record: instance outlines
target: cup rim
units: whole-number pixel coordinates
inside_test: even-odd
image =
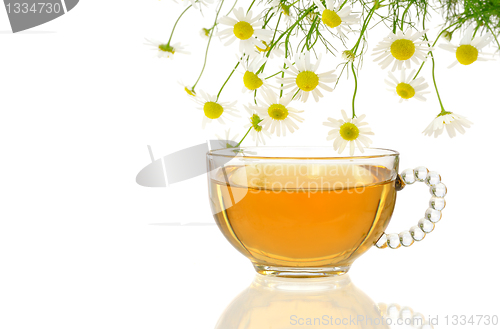
[[[249,146],[247,147],[224,148],[211,150],[207,152],[207,156],[211,156],[235,158],[258,159],[275,159],[284,160],[288,159],[319,160],[333,160],[368,159],[381,158],[395,156],[400,156],[399,152],[391,149],[381,148],[364,148],[365,152],[361,154],[352,156],[350,155],[344,156],[340,155],[330,156],[285,156],[275,155],[271,156],[263,155],[241,154],[246,150],[252,153],[252,149],[265,149],[269,150],[274,149],[280,150],[289,149],[303,149],[330,150],[336,153],[331,146]],[[367,155],[365,151],[370,151],[376,154]],[[222,151],[227,153],[231,152],[234,154],[223,154]],[[234,150],[241,150],[235,154]]]

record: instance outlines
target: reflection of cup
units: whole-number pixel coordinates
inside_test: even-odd
[[[424,237],[426,232],[432,231],[435,222],[440,219],[440,211],[444,206],[443,192],[439,175],[418,168],[410,173],[405,171],[403,180],[398,174],[399,152],[382,149],[369,149],[361,156],[338,156],[331,148],[293,147],[286,148],[263,147],[215,150],[208,153],[209,189],[211,205],[214,217],[220,229],[233,246],[251,260],[259,273],[278,276],[305,277],[342,274],[348,271],[353,261],[379,241],[379,247],[397,248],[401,245],[408,246]],[[435,195],[431,200],[433,205],[418,225],[398,235],[384,235],[394,209],[396,191],[415,181],[414,173],[420,181],[426,181]]]
[[[254,329],[309,328],[319,328],[330,327],[341,328],[388,329],[387,324],[375,303],[364,293],[353,285],[348,275],[334,277],[301,279],[293,278],[279,278],[257,274],[251,285],[232,301],[221,316],[215,329]]]

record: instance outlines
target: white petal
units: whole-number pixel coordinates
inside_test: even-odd
[[[348,141],[344,140],[342,140],[342,144],[341,142],[338,153],[341,154],[344,150],[346,147],[348,143]]]
[[[226,16],[222,17],[218,20],[218,23],[230,26],[233,26],[238,23],[238,21],[230,17]]]
[[[451,138],[455,137],[456,135],[455,129],[454,129],[453,125],[449,124],[447,126],[446,124],[446,129],[448,134],[450,137]]]
[[[350,118],[349,118],[344,110],[341,110],[342,117],[343,117],[345,122],[349,122],[350,120]]]
[[[361,153],[364,153],[364,149],[361,143],[357,138],[355,141],[357,146]]]

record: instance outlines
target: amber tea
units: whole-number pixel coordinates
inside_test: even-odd
[[[259,272],[266,274],[273,271],[273,267],[294,268],[337,268],[332,270],[341,272],[350,266],[354,260],[371,247],[380,238],[388,224],[394,208],[396,196],[394,174],[385,167],[369,165],[316,163],[300,164],[274,164],[259,163],[240,166],[227,166],[219,169],[209,180],[211,204],[216,222],[227,239],[235,247],[252,261]]]

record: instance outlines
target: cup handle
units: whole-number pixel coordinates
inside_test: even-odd
[[[442,217],[441,211],[445,208],[446,203],[444,198],[447,192],[447,188],[441,181],[441,177],[436,171],[430,171],[425,167],[418,167],[414,169],[407,169],[397,176],[396,183],[396,188],[399,192],[407,185],[411,185],[417,181],[422,182],[429,186],[429,191],[432,196],[429,202],[429,208],[426,210],[424,218],[420,219],[417,225],[412,227],[408,230],[402,232],[398,234],[395,233],[389,234],[384,233],[376,243],[376,246],[381,249],[387,248],[396,249],[402,246],[407,247],[411,246],[414,242],[423,240],[426,235],[434,230],[436,224]]]

